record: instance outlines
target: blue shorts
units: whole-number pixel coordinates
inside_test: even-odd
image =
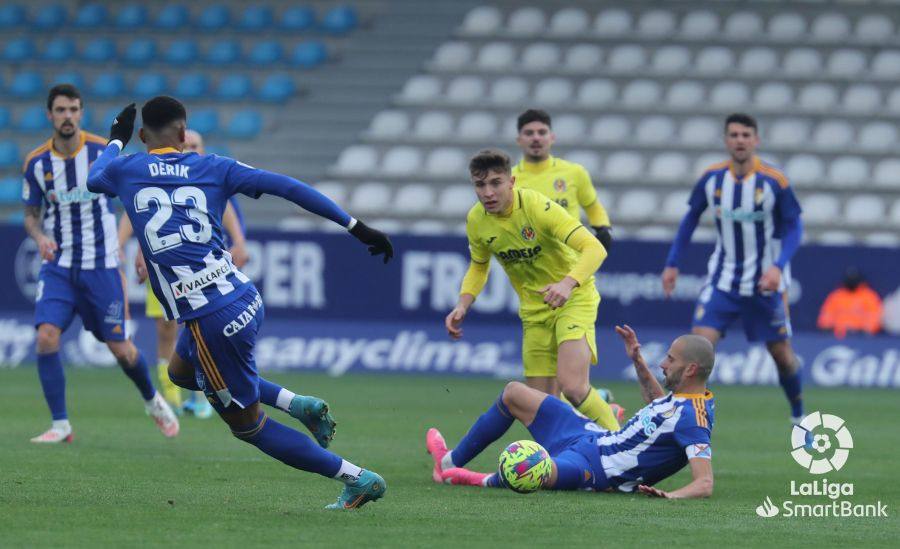
[[[792,333],[786,299],[783,293],[777,292],[768,295],[756,294],[752,296],[740,296],[707,286],[702,292],[696,306],[693,327],[707,327],[715,329],[724,336],[728,327],[739,317],[742,319],[743,327],[748,341],[753,342],[761,341],[765,342],[782,341],[790,338]]]
[[[226,306],[207,315],[185,322],[185,328],[181,331],[176,347],[176,352],[181,358],[194,366],[195,376],[198,385],[217,410],[221,412],[233,404],[243,409],[259,400],[259,379],[254,356],[254,348],[260,327],[264,318],[264,309],[261,297],[254,287],[248,285],[248,290],[239,298]]]
[[[122,341],[126,340],[125,320],[127,313],[127,302],[125,301],[122,275],[117,268],[83,270],[78,268],[66,268],[50,263],[43,263],[40,269],[36,291],[35,327],[45,323],[53,325],[64,331],[70,326],[76,312],[81,319],[85,329],[89,331],[101,342]]]
[[[607,490],[608,484],[600,459],[600,454],[597,443],[597,436],[606,432],[588,418],[581,414],[568,404],[553,396],[547,396],[539,408],[534,420],[528,429],[536,441],[544,447],[555,460],[562,459],[576,465],[584,471],[584,481],[580,488],[584,489]]]

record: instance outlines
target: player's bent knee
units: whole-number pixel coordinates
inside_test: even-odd
[[[229,426],[234,436],[241,439],[246,439],[253,430],[261,425],[261,422],[265,416],[261,411],[258,402],[243,409],[233,405],[219,414]]]
[[[59,350],[59,344],[61,332],[57,327],[50,324],[42,324],[37,328],[36,342],[37,352],[40,354],[44,354],[56,352]]]
[[[505,387],[502,396],[503,403],[508,406],[514,404],[518,396],[522,394],[523,391],[529,390],[529,387],[523,383],[518,381],[510,381]]]

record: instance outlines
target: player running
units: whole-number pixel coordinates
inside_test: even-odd
[[[628,325],[616,328],[633,363],[644,400],[648,403],[619,430],[612,432],[602,429],[561,401],[517,382],[509,383],[493,406],[479,418],[455,448],[448,450],[440,432],[432,427],[427,433],[426,446],[434,461],[433,480],[440,483],[489,487],[502,487],[501,475],[475,472],[462,468],[489,445],[505,434],[515,420],[519,420],[552,457],[552,472],[542,489],[633,492],[637,490],[650,496],[676,499],[712,496],[713,489],[710,437],[714,419],[714,398],[705,385],[714,364],[714,349],[707,339],[694,335],[682,335],[672,343],[662,364],[667,394],[653,376],[640,352],[640,344],[633,330]],[[686,464],[690,465],[692,482],[669,493],[652,486],[682,469]]]
[[[23,199],[25,206],[24,226],[28,234],[36,243],[43,261],[39,272],[35,305],[38,372],[45,398],[52,416],[52,428],[30,440],[36,443],[72,442],[73,433],[66,406],[64,369],[59,355],[60,337],[77,314],[86,328],[101,342],[105,342],[122,370],[134,383],[145,403],[145,410],[166,437],[175,437],[179,431],[179,424],[171,409],[154,387],[143,355],[126,336],[125,320],[128,312],[117,252],[116,221],[108,197],[90,191],[87,184],[89,166],[97,159],[106,144],[104,139],[81,130],[80,125],[84,110],[81,95],[75,86],[61,83],[49,91],[47,103],[48,115],[54,129],[52,138],[29,154],[24,163]]]
[[[582,224],[568,214],[559,204],[532,190],[515,188],[508,156],[500,150],[483,150],[470,160],[469,170],[479,202],[468,212],[466,226],[471,258],[468,270],[462,282],[458,303],[445,319],[445,326],[452,338],[458,339],[463,336],[462,322],[487,280],[492,254],[501,263],[520,299],[519,315],[523,325],[522,357],[527,384],[546,392],[554,392],[545,380],[558,381],[562,394],[575,408],[607,429],[618,429],[618,423],[609,405],[589,384],[589,367],[597,361],[594,324],[600,299],[593,276],[607,255],[603,246]]]
[[[204,393],[235,436],[295,468],[342,481],[346,485],[332,509],[352,509],[382,497],[386,488],[383,477],[365,470],[316,445],[308,437],[275,421],[260,409],[260,402],[289,412],[299,403],[305,414],[299,414],[323,447],[327,445],[333,425],[323,400],[296,395],[258,376],[253,351],[264,314],[263,300],[250,280],[234,266],[231,256],[224,248],[221,219],[228,197],[239,192],[257,199],[263,193],[277,195],[347,228],[351,234],[368,246],[371,255],[384,254],[385,264],[394,254],[389,238],[348,215],[325,196],[296,179],[254,168],[226,157],[183,152],[187,117],[185,108],[178,100],[160,95],[143,104],[140,136],[148,152],[124,156],[117,156],[132,135],[136,110],[133,103],[121,112],[111,128],[109,145],[90,171],[88,188],[121,199],[134,228],[148,267],[150,283],[167,317],[185,323],[169,367],[169,377],[179,386]]]
[[[748,342],[764,341],[778,369],[779,381],[790,404],[792,424],[798,425],[804,416],[801,379],[798,360],[791,346],[791,328],[787,305],[787,290],[790,279],[790,262],[802,239],[801,209],[784,173],[759,159],[754,153],[760,142],[755,118],[739,113],[726,117],[724,142],[731,160],[710,166],[696,183],[688,203],[690,208],[682,221],[667,258],[661,281],[667,297],[674,291],[679,271],[680,258],[705,209],[712,208],[718,235],[716,246],[708,264],[707,286],[701,291],[695,310],[692,332],[707,338],[714,346],[724,336],[728,327],[740,316]]]

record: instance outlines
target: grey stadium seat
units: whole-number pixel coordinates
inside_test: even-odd
[[[831,75],[844,78],[850,78],[862,74],[866,69],[867,62],[866,56],[862,51],[854,49],[840,49],[833,52],[829,57],[827,65],[827,70]]]
[[[540,42],[526,46],[521,55],[520,66],[524,71],[531,72],[544,72],[554,67],[559,64],[561,57],[561,53],[558,45],[547,42]]]
[[[469,140],[487,140],[497,135],[497,119],[493,114],[486,112],[475,111],[477,112],[467,112],[461,117],[458,123],[457,134],[459,138]]]
[[[476,66],[485,70],[509,70],[515,62],[516,53],[516,49],[511,43],[505,42],[490,42],[481,47],[476,58]]]
[[[421,114],[416,120],[413,133],[419,139],[431,140],[446,139],[453,133],[454,120],[452,116],[446,112],[434,111],[429,111]]]
[[[680,221],[688,209],[688,200],[691,192],[684,190],[669,193],[664,199],[661,210],[661,214],[664,219],[674,222]]]
[[[704,48],[696,55],[694,63],[694,69],[699,73],[707,75],[725,74],[733,70],[735,63],[735,56],[731,49],[718,46]]]
[[[766,82],[756,89],[754,102],[760,109],[780,111],[789,111],[793,101],[793,88],[787,84],[780,82]]]
[[[642,144],[658,144],[670,142],[673,138],[676,130],[674,122],[668,116],[650,116],[641,120],[636,129],[635,136],[638,142]]]
[[[491,6],[480,6],[469,11],[466,16],[461,27],[462,34],[483,36],[495,34],[500,28],[502,24],[502,14],[498,8]]]
[[[511,13],[507,22],[506,29],[509,33],[519,36],[535,36],[546,30],[547,22],[543,12],[540,9],[532,7],[524,7],[517,10]]]
[[[782,63],[782,69],[784,73],[794,76],[803,76],[812,77],[818,75],[822,69],[823,65],[823,60],[821,54],[816,50],[809,48],[794,48],[785,53]]]
[[[686,156],[677,152],[663,152],[653,157],[650,164],[649,173],[650,179],[657,182],[667,184],[683,184],[691,179],[690,166],[689,162]]]
[[[838,99],[837,91],[834,86],[826,83],[813,83],[802,88],[798,96],[798,103],[801,108],[806,110],[823,112],[832,109],[837,105]]]
[[[710,92],[709,99],[710,104],[718,108],[723,108],[734,109],[743,107],[747,105],[749,101],[749,91],[747,87],[744,83],[736,81],[724,81],[715,85]]]
[[[769,130],[764,132],[765,142],[777,147],[793,147],[800,148],[808,145],[809,133],[809,123],[804,120],[793,118],[782,118],[775,121]]]
[[[509,76],[500,78],[494,81],[491,87],[490,96],[492,102],[498,105],[515,105],[523,102],[527,99],[529,90],[528,85],[523,78]]]
[[[900,88],[894,88],[889,94],[887,98],[886,105],[886,109],[890,112],[895,114],[900,113]]]
[[[814,40],[825,42],[839,43],[844,41],[850,36],[850,23],[847,17],[840,13],[831,12],[819,15],[813,22],[811,28],[811,35]]]
[[[855,25],[855,38],[860,41],[878,44],[885,42],[893,37],[895,30],[893,22],[882,14],[870,14],[861,16]]]
[[[631,140],[631,125],[628,118],[620,115],[604,115],[597,119],[592,126],[591,133],[591,140],[598,143],[619,143]]]
[[[606,64],[607,70],[614,72],[629,73],[637,72],[647,64],[647,54],[643,47],[635,45],[624,45],[613,48],[609,53]]]
[[[840,230],[829,230],[819,233],[815,240],[819,244],[825,245],[844,246],[854,244],[856,240],[851,232]]]
[[[841,156],[833,160],[829,168],[829,177],[831,184],[837,187],[856,187],[865,184],[869,178],[869,167],[867,162],[863,158],[854,156]]]
[[[458,184],[446,187],[441,193],[437,204],[438,212],[441,214],[450,217],[458,217],[467,213],[477,200],[473,187],[469,184]]]
[[[894,225],[900,227],[900,199],[896,200],[891,208],[889,216],[890,222]]]
[[[791,183],[801,187],[821,185],[825,176],[825,169],[824,164],[817,156],[806,154],[799,154],[790,158],[785,165],[785,173],[788,174]]]
[[[348,174],[368,174],[374,171],[377,167],[378,155],[377,151],[372,147],[367,145],[352,145],[342,151],[339,156],[336,165],[336,170],[341,173]]]
[[[637,26],[638,34],[648,38],[659,38],[668,36],[674,33],[676,26],[676,19],[671,11],[660,9],[656,9],[645,12],[641,15]]]
[[[706,93],[706,87],[697,81],[679,81],[672,84],[669,88],[666,94],[666,104],[671,107],[678,109],[685,109],[698,106],[705,101]]]
[[[428,211],[432,208],[435,201],[435,192],[432,186],[419,183],[405,185],[398,190],[392,202],[392,209],[399,214],[420,214]]]
[[[876,77],[891,80],[896,80],[900,79],[900,51],[896,50],[882,50],[875,54],[871,63],[871,74]]]
[[[551,17],[549,27],[550,34],[562,37],[573,37],[582,35],[588,31],[591,23],[591,18],[584,10],[577,8],[564,8],[554,13]]]
[[[572,82],[568,79],[557,77],[543,79],[536,84],[533,91],[533,98],[538,104],[555,106],[563,104],[572,100],[574,90]]]
[[[627,11],[620,9],[614,8],[604,10],[598,13],[595,19],[593,27],[594,32],[603,37],[617,37],[626,35],[630,33],[632,25],[632,17]]]
[[[850,146],[854,142],[855,133],[853,128],[849,123],[839,120],[827,120],[817,126],[813,133],[813,143],[819,148],[831,150],[843,150]]]
[[[707,38],[715,36],[719,34],[721,22],[717,14],[708,10],[697,10],[686,13],[682,20],[681,27],[681,35],[686,38],[693,39]]]
[[[681,125],[679,133],[679,140],[688,145],[711,145],[720,143],[722,138],[722,127],[720,121],[710,117],[698,117],[689,119]]]
[[[323,181],[314,185],[315,189],[328,197],[338,204],[344,204],[347,202],[348,194],[347,186],[343,183],[336,181]]]
[[[801,199],[804,221],[814,224],[828,224],[840,218],[840,202],[834,195],[822,193],[807,195]]]
[[[900,189],[900,159],[891,158],[879,161],[874,170],[873,180],[876,185],[889,188]]]
[[[660,101],[662,93],[660,86],[656,81],[647,79],[640,79],[629,83],[623,90],[621,102],[625,105],[632,107],[648,107],[657,105]]]
[[[382,158],[381,165],[381,171],[386,174],[396,176],[410,175],[420,170],[422,162],[422,153],[418,148],[407,146],[400,146],[389,149]]]
[[[626,221],[633,221],[647,219],[651,218],[658,209],[658,198],[657,193],[649,190],[629,190],[622,194],[618,201],[616,209],[617,216]]]
[[[583,107],[597,108],[606,106],[614,102],[617,96],[617,87],[611,80],[595,78],[584,81],[579,87],[577,97],[577,103]]]
[[[445,222],[429,219],[423,219],[421,220],[413,221],[407,226],[406,231],[409,234],[427,236],[446,236],[449,231],[449,227]]]
[[[563,114],[553,118],[553,130],[558,141],[564,144],[569,143],[577,144],[583,142],[586,137],[586,123],[584,117],[580,115]]]
[[[861,114],[872,113],[878,111],[881,105],[881,92],[876,86],[869,84],[855,84],[848,87],[844,92],[842,103],[842,107],[847,111]]]
[[[616,151],[609,155],[606,160],[604,168],[604,179],[610,179],[620,181],[625,181],[638,179],[642,175],[644,167],[644,161],[641,155],[635,152],[627,151]]]
[[[768,23],[768,37],[773,40],[788,42],[799,42],[806,31],[806,21],[800,14],[787,12],[774,14]]]
[[[771,48],[757,47],[746,49],[741,56],[739,64],[739,70],[743,73],[749,75],[769,75],[773,73],[778,65],[778,57],[775,51]]]
[[[652,225],[638,228],[633,234],[633,238],[644,241],[655,242],[670,242],[674,235],[674,231],[672,228],[663,226]]]
[[[445,96],[447,101],[460,105],[468,105],[480,102],[486,94],[486,87],[483,79],[476,76],[460,76],[452,80],[448,83]]]
[[[409,79],[405,84],[400,94],[404,100],[421,103],[433,100],[441,94],[442,84],[441,80],[435,76],[427,75],[416,75]]]
[[[710,152],[702,154],[696,158],[693,164],[692,174],[693,178],[696,178],[703,174],[710,166],[724,161],[728,158],[725,152]]]
[[[359,185],[354,189],[350,204],[351,207],[354,212],[369,213],[376,213],[384,211],[390,208],[391,204],[391,187],[385,183],[377,182],[366,182]]]
[[[409,129],[410,123],[408,113],[397,110],[386,110],[378,113],[373,118],[369,127],[369,134],[374,137],[381,138],[394,138],[405,135]]]
[[[665,74],[678,74],[682,73],[690,68],[691,57],[690,52],[686,47],[680,46],[664,46],[655,51],[653,56],[651,65],[655,71]]]
[[[565,156],[567,160],[582,165],[593,178],[597,177],[600,172],[601,161],[599,156],[596,152],[588,150],[575,150],[570,152]]]
[[[757,38],[761,36],[763,29],[763,23],[761,18],[757,13],[746,11],[740,11],[732,14],[726,19],[722,36],[725,39],[739,39],[744,40]]]
[[[600,47],[592,44],[576,44],[567,50],[564,62],[564,66],[567,70],[578,73],[587,73],[595,70],[599,63],[602,57],[602,51]]]
[[[860,130],[858,136],[857,143],[861,150],[869,152],[879,152],[886,153],[894,149],[898,140],[898,132],[895,124],[881,121],[866,124]]]
[[[463,177],[467,174],[466,170],[468,163],[468,155],[460,149],[449,147],[439,147],[429,152],[425,162],[425,171],[428,175],[438,177]]]
[[[852,196],[846,203],[844,207],[844,218],[849,225],[864,226],[882,225],[885,221],[885,200],[879,196],[868,194]]]
[[[863,243],[867,246],[894,248],[900,247],[900,235],[893,232],[883,232],[882,231],[869,233],[863,236]]]
[[[433,66],[439,69],[446,70],[460,70],[464,68],[471,62],[474,55],[473,47],[469,43],[463,42],[455,41],[442,44],[436,51],[432,59]]]

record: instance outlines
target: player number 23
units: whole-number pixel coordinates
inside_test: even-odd
[[[154,254],[180,246],[184,241],[202,243],[209,241],[212,235],[212,231],[207,214],[207,202],[205,194],[200,188],[190,186],[176,188],[170,195],[160,187],[146,187],[141,189],[135,197],[135,210],[142,213],[150,211],[151,203],[155,204],[156,210],[146,225],[144,230],[148,245]],[[184,224],[179,227],[179,232],[167,234],[160,234],[159,232],[172,215],[172,204],[187,207],[186,214],[200,226],[199,230],[195,229],[193,224]]]

